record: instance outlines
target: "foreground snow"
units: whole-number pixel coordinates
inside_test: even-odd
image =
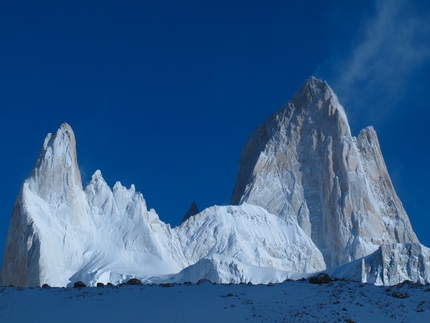
[[[384,287],[339,281],[321,285],[314,285],[304,281],[267,285],[214,285],[208,282],[200,284],[184,285],[175,285],[171,287],[163,287],[156,285],[86,288],[55,288],[51,289],[31,288],[0,287],[0,322],[80,322],[84,321],[115,322],[258,322],[332,322],[336,321],[347,322],[427,322],[430,311],[430,286],[404,284],[403,286]],[[392,295],[406,296],[406,298],[395,297]]]

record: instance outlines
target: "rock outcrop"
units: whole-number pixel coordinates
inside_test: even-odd
[[[181,224],[190,218],[190,217],[195,215],[199,213],[198,207],[196,203],[193,201],[191,205],[189,210],[187,212],[183,218],[181,222]]]

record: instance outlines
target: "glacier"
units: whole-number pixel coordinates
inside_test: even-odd
[[[148,209],[144,197],[133,186],[126,188],[119,181],[110,189],[99,170],[95,171],[88,185],[83,189],[78,163],[75,137],[72,128],[65,122],[55,133],[47,135],[33,170],[23,183],[12,212],[6,240],[1,276],[4,285],[29,286],[70,286],[78,280],[94,287],[98,282],[119,284],[135,276],[145,282],[196,282],[202,278],[221,283],[268,283],[304,277],[323,271],[337,277],[380,285],[392,285],[404,280],[430,283],[430,250],[419,243],[405,210],[396,194],[384,162],[375,130],[371,127],[362,130],[357,137],[352,137],[346,115],[335,94],[326,82],[310,77],[289,103],[259,126],[246,143],[241,156],[238,174],[230,205],[210,207],[198,213],[186,217],[178,227],[172,228],[161,220],[154,209]]]

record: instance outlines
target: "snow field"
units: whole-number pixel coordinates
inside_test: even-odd
[[[319,285],[311,284],[306,281],[288,281],[280,284],[259,285],[235,284],[213,284],[209,282],[198,284],[179,284],[168,287],[153,285],[109,287],[63,288],[26,288],[4,287],[0,288],[0,322],[95,322],[265,322],[427,322],[430,309],[430,286],[407,284],[390,287],[384,287],[339,281]]]

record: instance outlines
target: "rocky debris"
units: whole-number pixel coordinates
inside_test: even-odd
[[[319,275],[313,276],[309,278],[309,283],[316,284],[327,284],[330,282],[330,278],[328,274],[324,273],[320,273]]]
[[[50,288],[49,284],[46,283],[42,285],[42,288]]]
[[[127,285],[142,285],[142,284],[141,280],[140,280],[136,278],[133,278],[127,281]]]
[[[398,298],[402,299],[407,298],[410,296],[408,292],[406,291],[394,291],[392,294],[392,295],[394,298]]]
[[[86,287],[86,284],[81,281],[76,281],[78,282],[75,282],[73,286],[75,287],[73,288],[81,288]]]
[[[104,287],[105,286],[102,282],[98,282],[96,286],[99,287]]]

